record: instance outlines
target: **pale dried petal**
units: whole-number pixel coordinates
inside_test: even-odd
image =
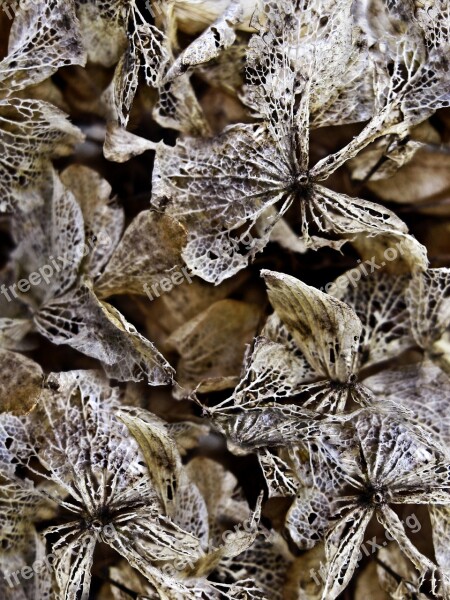
[[[294,352],[284,344],[273,342],[264,337],[259,337],[255,340],[253,349],[247,356],[241,380],[235,390],[233,397],[236,403],[243,406],[256,406],[275,399],[285,399],[297,393],[303,383],[315,375],[315,374],[302,355]]]
[[[373,510],[362,508],[354,508],[341,518],[327,537],[325,541],[325,546],[327,562],[327,566],[326,579],[322,596],[323,600],[335,600],[338,596],[347,586],[357,566],[358,558],[360,551],[360,547],[363,541],[365,530],[373,514]]]
[[[6,100],[0,100],[0,122],[2,159],[0,163],[0,190],[2,198],[0,210],[11,210],[18,207],[24,209],[39,203],[30,193],[34,185],[40,183],[47,175],[46,171],[50,168],[50,159],[70,154],[74,145],[83,141],[84,137],[80,130],[68,122],[67,115],[49,103],[38,100],[24,100],[16,98]]]
[[[286,572],[290,565],[292,558],[286,547],[284,540],[274,532],[271,532],[269,539],[265,541],[261,535],[257,537],[252,546],[239,555],[230,559],[224,559],[218,570],[220,576],[235,579],[242,590],[241,594],[237,591],[236,597],[262,598],[271,598],[271,600],[285,600],[284,588],[286,577]],[[241,581],[244,573],[251,574],[250,580],[247,584]],[[249,582],[253,582],[256,588],[252,594],[251,590],[246,590],[245,586],[250,587]]]
[[[209,540],[213,546],[218,545],[223,542],[221,528],[224,521],[229,520],[236,521],[243,520],[249,516],[249,509],[247,503],[235,498],[238,483],[235,477],[220,464],[205,457],[195,457],[186,465],[186,470],[191,480],[199,490],[205,502],[207,511]]]
[[[79,600],[77,599],[87,600],[91,583],[91,570],[96,542],[95,538],[87,532],[81,533],[77,531],[77,524],[74,524],[73,531],[69,531],[60,537],[60,539],[53,546],[52,551],[54,555],[53,567],[60,597],[65,600]]]
[[[201,392],[205,383],[209,390],[220,390],[223,386],[230,387],[227,381],[223,382],[223,378],[237,378],[240,372],[246,344],[252,341],[260,316],[257,306],[229,299],[214,303],[207,309],[174,331],[166,341],[167,348],[176,350],[180,356],[177,367],[177,381],[187,392],[197,389]]]
[[[43,0],[39,2],[26,2],[26,7],[17,7],[9,39],[8,55],[0,63],[0,92],[11,94],[33,84],[39,83],[52,75],[58,68],[74,64],[84,65],[86,58],[80,38],[78,24],[76,19],[73,0],[68,0],[62,3],[57,0]]]
[[[261,449],[258,453],[258,457],[269,492],[269,497],[284,496],[294,496],[297,492],[299,481],[294,465],[286,461],[281,457],[271,452],[267,449]]]
[[[423,273],[417,273],[413,278],[407,290],[406,297],[412,325],[412,333],[417,343],[424,349],[430,349],[433,343],[439,339],[450,324],[450,269],[446,268],[430,269]]]
[[[63,171],[61,175],[61,181],[75,197],[82,210],[84,222],[85,236],[88,246],[88,252],[84,258],[82,268],[83,272],[94,278],[108,261],[119,241],[122,232],[124,221],[123,209],[117,205],[111,197],[112,189],[108,182],[92,169],[79,165],[72,165]]]
[[[389,370],[385,370],[364,380],[364,384],[385,401],[392,402],[401,407],[405,407],[413,412],[407,417],[414,420],[420,427],[429,431],[432,439],[446,447],[450,447],[450,418],[448,414],[448,407],[450,400],[450,384],[448,376],[436,365],[429,361],[422,363],[399,367]]]
[[[134,18],[134,32],[130,35],[127,49],[117,65],[114,76],[114,92],[115,104],[120,124],[123,128],[127,125],[131,108],[138,86],[139,73],[143,68],[146,84],[152,87],[157,87],[160,83],[164,68],[169,59],[167,48],[167,41],[164,34],[156,27],[147,23],[137,24],[135,14],[131,11]]]
[[[448,29],[445,24],[446,19],[436,19],[436,30],[440,30],[439,43],[428,44],[426,39],[431,30],[417,28],[418,21],[412,10],[413,4],[407,4],[405,9],[407,25],[403,24],[395,33],[386,35],[386,43],[379,45],[384,49],[374,61],[377,75],[375,79],[376,109],[373,117],[362,131],[345,147],[334,154],[319,161],[312,170],[312,175],[325,179],[345,162],[355,157],[361,150],[382,136],[393,135],[403,139],[408,135],[410,128],[422,122],[430,116],[439,108],[450,105],[450,84],[447,74],[447,62],[446,55],[449,45]],[[400,3],[394,3],[390,5],[383,4],[380,12],[394,8],[394,12],[399,9]]]
[[[231,0],[222,15],[184,50],[176,59],[166,74],[164,80],[168,82],[192,68],[205,63],[218,57],[221,53],[232,45],[236,38],[234,27],[240,23],[243,16],[243,12],[240,0]]]
[[[142,295],[150,292],[151,286],[170,276],[182,264],[181,253],[186,237],[184,228],[175,220],[170,217],[149,210],[140,212],[128,227],[113,254],[105,270],[95,284],[95,289],[98,294],[103,297],[115,294],[133,293]],[[178,272],[179,278],[183,279],[182,274]]]
[[[418,551],[407,535],[403,523],[395,512],[390,507],[385,507],[384,511],[377,511],[377,519],[382,524],[399,546],[402,552],[413,564],[420,574],[423,579],[426,573],[431,580],[430,582],[433,595],[437,590],[437,567],[428,558]]]
[[[80,207],[71,191],[65,188],[57,174],[53,171],[52,188],[47,191],[44,205],[26,213],[17,213],[13,221],[13,235],[18,244],[11,256],[12,262],[19,265],[22,273],[29,279],[32,272],[38,274],[38,284],[32,287],[29,294],[22,297],[22,301],[39,305],[67,292],[74,284],[78,276],[78,271],[83,257],[85,237],[83,215]]]
[[[419,203],[426,206],[427,202],[432,203],[435,199],[447,194],[450,186],[449,172],[450,166],[450,156],[445,153],[423,149],[415,152],[411,160],[397,171],[392,177],[384,178],[379,181],[370,181],[366,186],[381,199],[390,202],[396,202],[404,204]]]
[[[380,584],[385,591],[389,594],[388,598],[396,598],[396,596],[408,600],[427,600],[426,595],[419,592],[420,584],[420,575],[414,568],[413,564],[408,560],[394,542],[379,550],[378,559],[377,572]]]
[[[172,382],[172,369],[153,344],[139,333],[114,307],[104,302],[99,301],[93,292],[91,285],[86,282],[74,291],[58,298],[41,308],[34,321],[39,332],[56,344],[67,344],[80,351],[101,361],[107,374],[111,377],[120,381],[138,381],[145,379],[152,385],[166,384]]]
[[[159,99],[154,108],[153,113],[153,117],[157,123],[163,127],[173,129],[189,135],[200,136],[206,136],[210,135],[210,128],[206,120],[200,105],[190,82],[189,75],[181,75],[172,82],[160,86],[158,90],[159,94]]]
[[[10,318],[0,318],[0,343],[1,347],[10,350],[22,351],[31,349],[34,346],[24,339],[33,329],[33,322],[30,314],[30,318],[22,318],[18,317]]]
[[[153,176],[153,202],[156,207],[167,205],[167,198],[171,201],[166,210],[168,214],[185,223],[188,230],[188,244],[183,253],[188,266],[205,280],[217,283],[239,271],[261,247],[262,240],[248,235],[252,226],[263,212],[282,197],[286,179],[290,179],[289,165],[285,163],[283,172],[275,163],[274,150],[268,142],[268,134],[263,128],[250,125],[229,126],[219,137],[208,140],[183,139],[178,141],[174,149],[162,145],[158,148]]]
[[[181,471],[181,463],[180,456],[173,439],[169,436],[164,423],[149,413],[140,411],[136,414],[120,411],[118,417],[127,427],[138,443],[147,465],[153,483],[167,514],[172,515],[174,511],[174,505],[180,483]]]
[[[406,349],[415,345],[410,332],[410,324],[409,315],[406,304],[405,292],[411,277],[405,276],[390,276],[384,273],[365,276],[361,265],[359,271],[360,279],[356,285],[350,285],[351,270],[348,274],[345,287],[335,284],[330,291],[336,297],[351,306],[361,321],[363,328],[359,350],[361,366],[367,366],[399,355]]]
[[[103,151],[106,159],[115,162],[122,163],[127,161],[136,156],[140,155],[146,151],[156,149],[156,144],[153,142],[130,132],[116,124],[112,122],[107,126]]]
[[[278,315],[287,326],[298,346],[305,356],[308,362],[318,373],[326,375],[332,380],[347,383],[355,370],[357,357],[357,350],[362,331],[362,324],[354,311],[344,303],[290,276],[270,271],[261,271],[268,287],[269,298]]]
[[[0,591],[1,597],[5,600],[29,600],[33,598],[38,598],[41,600],[53,600],[54,596],[51,573],[46,567],[42,568],[38,565],[45,565],[46,553],[46,549],[43,537],[34,531],[29,531],[26,537],[26,546],[22,552],[3,554],[0,560]],[[21,574],[23,568],[28,575],[28,568],[35,563],[37,568],[33,570],[29,578],[23,578]]]
[[[325,494],[318,490],[304,487],[299,490],[286,516],[286,526],[292,539],[299,548],[303,550],[309,549],[315,546],[328,528],[330,524],[331,509],[330,508],[330,500]]]
[[[252,449],[275,446],[288,446],[295,445],[319,438],[327,429],[329,419],[325,418],[318,412],[293,405],[280,405],[269,405],[262,408],[253,408],[242,411],[238,411],[217,406],[209,410],[215,424],[227,437],[232,443],[243,449]]]
[[[356,198],[352,198],[344,194],[335,192],[317,184],[312,195],[310,205],[311,216],[310,221],[316,224],[320,232],[330,232],[342,237],[346,237],[350,239],[358,233],[363,233],[367,236],[377,236],[388,232],[394,234],[408,231],[407,226],[391,211],[370,201]]]

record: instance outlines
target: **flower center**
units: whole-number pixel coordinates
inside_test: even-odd
[[[91,521],[90,525],[93,529],[97,531],[101,531],[103,528],[103,524],[101,520],[97,518]]]
[[[363,496],[363,500],[365,504],[369,504],[373,506],[379,506],[387,502],[386,495],[387,490],[381,487],[374,487],[370,485],[366,488],[366,492]]]
[[[307,172],[300,172],[296,174],[295,174],[294,178],[293,185],[296,189],[303,189],[307,187],[310,182],[309,181],[309,176]]]

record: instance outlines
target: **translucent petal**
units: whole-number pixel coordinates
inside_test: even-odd
[[[77,289],[46,304],[35,317],[34,322],[39,332],[56,344],[67,344],[80,351],[101,361],[108,375],[120,381],[139,381],[145,378],[154,386],[172,382],[172,369],[153,344],[143,336],[112,306],[97,299],[90,284],[86,282]]]
[[[268,287],[269,298],[278,315],[287,326],[298,346],[316,372],[327,376],[332,380],[347,383],[354,372],[357,358],[357,350],[362,330],[361,322],[353,310],[345,304],[326,294],[290,276],[270,271],[263,271],[262,274]]]

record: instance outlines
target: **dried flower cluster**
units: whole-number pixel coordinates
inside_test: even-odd
[[[4,600],[450,600],[450,55],[450,0],[10,0],[0,3],[0,596]]]

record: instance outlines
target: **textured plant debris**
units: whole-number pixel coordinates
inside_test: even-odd
[[[0,597],[9,600],[450,600],[450,181],[448,176],[450,131],[450,0],[88,0],[10,0],[0,4]]]

